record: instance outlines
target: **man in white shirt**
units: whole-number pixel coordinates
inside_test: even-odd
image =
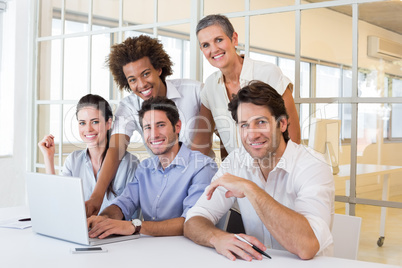
[[[132,94],[123,99],[120,103],[115,114],[115,119],[109,149],[106,155],[104,163],[100,171],[98,182],[90,198],[86,203],[87,217],[97,214],[101,205],[104,193],[115,174],[120,161],[126,150],[133,132],[137,131],[143,138],[143,131],[139,123],[138,113],[144,100],[159,96],[168,98],[174,101],[179,111],[182,124],[182,130],[179,137],[180,141],[190,148],[196,125],[196,121],[201,105],[200,94],[203,84],[197,81],[185,79],[166,80],[166,77],[173,73],[172,67],[173,63],[158,39],[143,35],[136,37],[129,37],[124,42],[112,46],[107,63],[116,83],[121,90],[125,90]],[[147,147],[148,153],[153,154]]]
[[[238,126],[243,147],[234,150],[225,160],[207,188],[194,207],[188,211],[183,234],[199,244],[215,248],[217,252],[234,261],[237,256],[248,261],[253,257],[260,260],[263,256],[246,243],[239,240],[233,235],[219,229],[215,225],[237,199],[246,234],[239,235],[264,252],[267,248],[288,250],[303,259],[310,259],[317,255],[332,255],[333,243],[330,229],[334,211],[334,184],[331,170],[321,155],[290,140],[287,132],[288,118],[282,97],[270,86],[262,82],[253,82],[240,90],[238,94],[229,104],[229,109]]]

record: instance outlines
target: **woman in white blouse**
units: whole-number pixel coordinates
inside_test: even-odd
[[[73,152],[67,157],[62,170],[62,175],[82,178],[85,200],[89,199],[96,184],[99,171],[101,167],[109,146],[110,130],[112,126],[113,116],[111,108],[109,104],[105,99],[98,95],[88,94],[80,99],[77,105],[76,112],[76,116],[78,123],[78,128],[80,137],[87,146],[86,150],[78,150]],[[117,173],[105,194],[103,203],[100,211],[107,206],[117,196],[121,194],[127,184],[133,180],[135,171],[139,162],[138,158],[126,152],[119,166]],[[44,137],[38,144],[44,158],[46,173],[51,174],[55,174],[54,161],[55,147],[54,136],[50,134]]]
[[[289,118],[289,135],[293,142],[300,143],[300,128],[298,115],[292,94],[293,86],[289,78],[284,75],[278,66],[267,62],[257,61],[241,55],[237,54],[236,49],[238,42],[238,36],[228,18],[222,15],[214,14],[205,17],[199,21],[196,30],[197,37],[199,42],[200,48],[205,57],[212,66],[220,69],[208,77],[205,82],[204,87],[201,93],[201,101],[200,118],[204,119],[199,121],[198,129],[203,130],[196,132],[192,148],[207,154],[212,145],[212,133],[217,130],[222,144],[227,152],[221,152],[221,157],[242,145],[241,144],[236,125],[228,110],[228,104],[241,88],[248,85],[251,81],[256,80],[262,81],[273,87],[283,98]]]

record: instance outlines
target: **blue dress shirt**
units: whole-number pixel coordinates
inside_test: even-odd
[[[120,207],[124,215],[125,219],[129,220],[133,214],[138,208],[142,209],[143,216],[145,221],[160,221],[180,217],[186,217],[186,213],[196,202],[210,182],[217,170],[217,165],[211,158],[204,155],[197,151],[193,151],[189,149],[182,143],[181,147],[175,158],[168,167],[164,170],[161,165],[157,156],[145,159],[138,167],[133,181],[129,183],[121,195],[115,199],[112,203]]]

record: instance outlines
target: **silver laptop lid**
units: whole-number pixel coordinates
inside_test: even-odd
[[[27,173],[26,179],[27,187],[28,199],[33,230],[37,233],[81,244],[89,245],[89,242],[82,182],[80,178],[52,175],[37,173]]]

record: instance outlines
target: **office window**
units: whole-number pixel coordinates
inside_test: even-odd
[[[127,10],[133,10],[133,5],[144,4],[137,1],[92,1],[92,11],[88,1],[51,1],[37,0],[37,6],[42,12],[39,21],[39,27],[37,43],[38,51],[37,87],[36,92],[37,99],[35,105],[36,139],[32,142],[35,144],[47,134],[53,134],[57,145],[56,150],[56,169],[60,169],[64,162],[65,158],[71,151],[85,147],[78,135],[75,114],[75,105],[82,96],[88,93],[100,95],[109,101],[115,111],[120,100],[130,93],[118,90],[108,69],[105,65],[105,61],[110,51],[111,45],[119,43],[128,37],[143,34],[151,36],[155,33],[172,59],[174,74],[167,79],[190,78],[190,49],[188,35],[183,35],[183,31],[188,32],[189,24],[181,22],[175,24],[170,22],[178,17],[166,17],[163,12],[158,15],[158,20],[168,24],[151,29],[145,27],[133,30],[129,28],[141,22],[153,23],[153,11],[156,7],[151,3],[142,13],[135,16],[128,15]],[[135,150],[144,151],[141,137],[138,133],[134,133],[128,150]],[[42,155],[34,145],[36,160],[35,168],[43,168],[43,162]],[[180,13],[183,20],[189,17],[189,4],[188,9],[183,7]],[[123,6],[123,23],[119,28],[119,11],[121,2]],[[167,1],[158,1],[158,8],[166,9]]]
[[[253,59],[262,61],[269,62],[276,65],[278,64],[277,61],[278,58],[275,56],[269,55],[268,53],[270,52],[265,53],[261,53],[250,51],[250,58]]]
[[[299,111],[303,140],[308,141],[311,118],[341,119],[340,165],[353,163],[401,166],[402,128],[398,121],[402,114],[401,86],[402,76],[400,59],[381,59],[367,55],[367,37],[372,34],[401,44],[400,28],[389,29],[378,22],[393,18],[393,25],[402,25],[402,18],[397,12],[400,1],[361,0],[357,1],[301,1],[287,0],[279,1],[243,0],[225,0],[221,1],[205,0],[196,1],[180,0],[124,0],[118,1],[94,0],[36,0],[38,28],[35,50],[35,92],[37,98],[34,102],[35,127],[31,147],[35,149],[38,139],[52,131],[59,137],[57,150],[56,165],[60,168],[69,152],[82,147],[75,130],[74,106],[80,96],[89,92],[100,94],[110,101],[114,110],[127,92],[119,92],[108,72],[102,65],[110,45],[121,42],[130,35],[147,34],[158,37],[174,60],[174,78],[198,78],[203,81],[215,70],[201,55],[199,59],[192,54],[198,46],[197,41],[189,38],[198,17],[193,14],[202,14],[223,13],[229,17],[239,35],[239,50],[253,58],[276,63],[295,84],[294,91],[295,101]],[[336,180],[336,195],[345,198],[335,204],[337,210],[349,199],[351,208],[355,203],[367,205],[367,201],[358,197],[366,197],[375,203],[382,196],[378,177],[359,179],[355,185],[357,194],[347,191],[344,181]],[[391,179],[390,196],[400,198],[400,180]],[[39,154],[35,155],[34,170],[43,167]],[[140,137],[135,137],[131,144],[142,144]],[[69,67],[75,60],[76,68]],[[296,72],[295,66],[300,66],[300,72]],[[390,175],[399,178],[401,173]],[[203,10],[196,10],[199,3]],[[357,174],[349,174],[353,179]]]

